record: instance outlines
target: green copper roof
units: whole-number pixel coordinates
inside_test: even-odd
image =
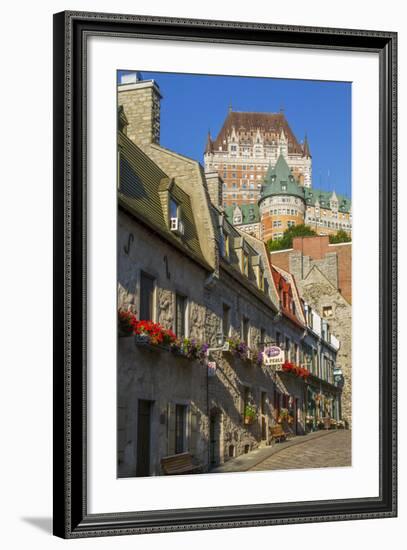
[[[225,213],[229,223],[233,224],[234,212],[239,208],[241,212],[242,219],[241,224],[250,224],[259,222],[260,218],[259,213],[259,208],[257,204],[245,204],[238,207],[233,206],[229,206],[225,207]]]
[[[330,209],[331,207],[330,201],[336,197],[333,197],[334,193],[331,191],[323,191],[318,189],[312,188],[304,188],[305,196],[305,201],[306,205],[311,206],[315,206],[315,204],[318,200],[320,208],[326,208]],[[350,212],[351,206],[351,200],[345,196],[335,193],[338,203],[338,211],[346,213]]]
[[[270,166],[265,177],[261,192],[261,196],[260,200],[266,197],[277,195],[293,195],[299,197],[304,201],[304,188],[300,185],[292,174],[290,168],[281,153],[274,167]]]

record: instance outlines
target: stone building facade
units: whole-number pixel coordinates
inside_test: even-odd
[[[280,268],[290,272],[294,277],[303,298],[331,328],[332,332],[340,342],[340,347],[337,354],[337,369],[343,373],[344,383],[342,391],[342,415],[350,427],[352,423],[351,407],[352,395],[352,357],[351,346],[352,324],[352,247],[352,243],[330,244],[327,236],[317,236],[315,237],[300,237],[293,239],[293,249],[281,251],[271,252],[270,257],[272,263]]]
[[[352,309],[350,305],[333,285],[325,276],[317,266],[313,266],[302,280],[297,279],[299,288],[304,300],[328,323],[330,328],[340,343],[336,358],[335,370],[343,377],[343,382],[340,414],[350,429],[352,425]]]
[[[281,294],[264,242],[241,232],[229,222],[221,204],[222,180],[217,174],[205,174],[199,163],[161,147],[159,143],[157,113],[159,109],[160,93],[156,82],[136,81],[118,86],[118,137],[119,173],[118,196],[118,306],[120,310],[134,313],[138,319],[159,324],[163,330],[173,331],[178,340],[205,344],[208,350],[198,357],[188,357],[176,347],[160,346],[135,336],[118,338],[118,476],[161,475],[161,458],[181,452],[189,452],[204,471],[229,459],[270,443],[270,428],[278,421],[281,410],[286,408],[293,412],[294,419],[290,429],[300,434],[306,432],[307,397],[304,379],[266,365],[259,355],[269,344],[281,343],[287,360],[300,365],[303,358],[303,343],[307,328],[303,305],[293,280],[283,274],[285,294]],[[314,373],[330,382],[330,369]],[[220,350],[219,337],[230,346]],[[247,414],[248,409],[256,412],[250,418]]]

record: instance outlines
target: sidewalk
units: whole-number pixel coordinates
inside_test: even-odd
[[[290,447],[297,445],[335,433],[338,430],[322,430],[301,436],[301,435],[291,437],[288,441],[280,443],[274,443],[270,446],[254,450],[248,453],[229,460],[224,464],[216,466],[209,470],[209,473],[217,473],[240,472],[247,471],[254,467],[258,464],[279,452]]]

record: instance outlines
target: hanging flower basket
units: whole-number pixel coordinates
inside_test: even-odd
[[[247,425],[253,424],[255,420],[257,415],[257,411],[255,406],[249,404],[245,406],[244,413],[244,424]]]

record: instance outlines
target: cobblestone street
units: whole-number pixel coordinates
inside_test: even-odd
[[[285,448],[252,467],[249,471],[254,471],[286,469],[333,467],[351,466],[351,432],[347,430],[338,430],[318,438],[309,440],[299,444]]]

